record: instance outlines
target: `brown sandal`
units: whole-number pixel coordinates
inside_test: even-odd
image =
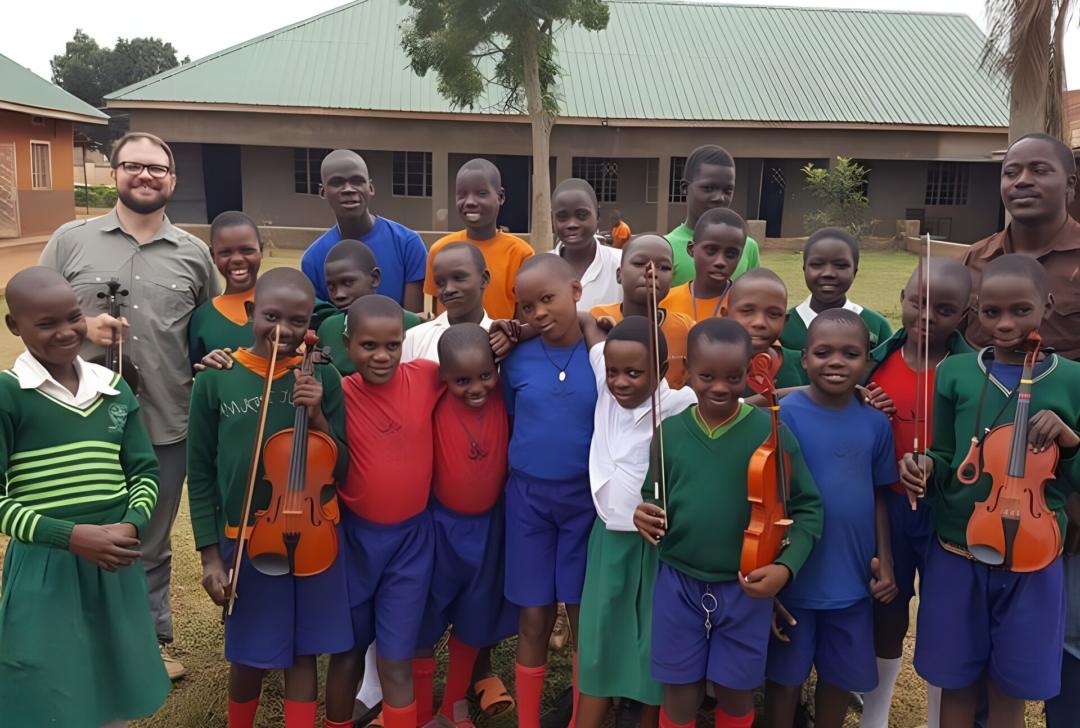
[[[493,717],[512,709],[515,705],[515,701],[499,678],[494,676],[477,681],[472,688],[481,709],[488,718]]]

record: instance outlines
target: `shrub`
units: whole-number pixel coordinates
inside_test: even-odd
[[[85,208],[87,205],[87,194],[89,194],[89,207],[94,208],[112,208],[117,203],[117,191],[115,187],[104,185],[84,187],[76,187],[74,191],[74,203],[76,208]]]
[[[877,220],[868,219],[867,212],[869,201],[865,193],[869,170],[848,158],[837,157],[837,165],[833,171],[807,164],[802,170],[806,177],[806,187],[821,204],[820,208],[803,216],[807,235],[823,227],[838,227],[846,230],[860,241],[872,232]]]

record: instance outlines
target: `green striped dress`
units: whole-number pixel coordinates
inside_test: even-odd
[[[168,696],[170,683],[158,651],[156,635],[149,608],[145,575],[140,562],[112,574],[66,550],[75,524],[131,523],[139,530],[148,522],[157,500],[158,466],[150,440],[138,414],[138,401],[118,375],[110,382],[118,395],[102,395],[84,410],[70,406],[37,389],[22,389],[15,372],[0,371],[0,503],[0,532],[12,537],[4,559],[0,607],[0,723],[23,728],[98,728],[105,723],[138,719],[155,713]]]

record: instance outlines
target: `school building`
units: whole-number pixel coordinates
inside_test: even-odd
[[[720,143],[736,157],[737,185],[733,208],[748,219],[764,220],[769,237],[804,236],[803,215],[818,206],[804,187],[803,167],[833,165],[837,156],[855,158],[871,169],[866,190],[878,234],[893,235],[895,219],[922,219],[923,230],[955,242],[973,242],[998,230],[1003,216],[998,190],[1000,162],[992,156],[1007,147],[1008,91],[1002,80],[979,66],[984,35],[965,15],[767,7],[649,0],[614,0],[608,29],[598,34],[570,26],[557,30],[560,116],[551,137],[552,182],[579,176],[593,183],[604,208],[617,209],[634,231],[670,230],[683,220],[682,164],[693,147]],[[366,158],[376,189],[372,210],[418,230],[441,231],[463,228],[454,208],[454,175],[468,158],[486,156],[501,169],[508,198],[499,222],[517,233],[529,227],[531,144],[528,118],[506,107],[501,89],[490,87],[474,108],[455,108],[438,93],[436,76],[416,77],[401,46],[399,26],[412,10],[395,0],[360,0],[150,78],[110,95],[107,106],[130,114],[131,129],[156,133],[174,146],[180,183],[168,211],[176,222],[205,223],[225,209],[243,209],[265,225],[327,228],[334,223],[327,204],[318,197],[320,159],[333,148],[354,148]]]

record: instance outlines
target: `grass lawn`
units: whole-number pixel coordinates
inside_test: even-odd
[[[186,500],[176,522],[173,545],[175,555],[172,598],[175,620],[177,654],[188,669],[188,676],[175,686],[165,706],[155,717],[132,724],[137,728],[226,728],[227,666],[223,658],[220,610],[213,606],[201,588],[201,566],[194,548]],[[884,315],[895,326],[899,326],[899,293],[915,265],[915,256],[900,252],[867,252],[862,255],[861,270],[850,293],[853,300]],[[893,703],[892,725],[898,728],[913,728],[925,724],[926,689],[909,664],[914,641],[910,634],[905,648],[906,658]],[[787,282],[791,306],[808,296],[803,282],[800,253],[763,252],[762,264],[773,269]],[[273,674],[266,679],[266,690],[256,725],[260,728],[281,728],[281,674]],[[570,653],[568,649],[550,656],[544,704],[564,689],[570,680]],[[513,643],[509,641],[497,649],[493,657],[496,670],[513,692],[514,664]],[[8,367],[22,350],[21,343],[5,330],[0,336],[0,366]],[[280,249],[264,260],[263,270],[283,266],[299,267],[300,252]],[[517,714],[511,712],[487,721],[475,715],[479,728],[514,728]],[[1045,725],[1040,704],[1029,704],[1027,728]],[[858,713],[851,711],[846,722],[848,727],[858,726]],[[712,725],[712,716],[701,716],[702,728]],[[445,651],[440,650],[440,672],[445,668]],[[6,302],[0,296],[0,314],[7,314]],[[7,541],[0,535],[0,555]],[[436,685],[436,693],[441,693],[441,679]]]

